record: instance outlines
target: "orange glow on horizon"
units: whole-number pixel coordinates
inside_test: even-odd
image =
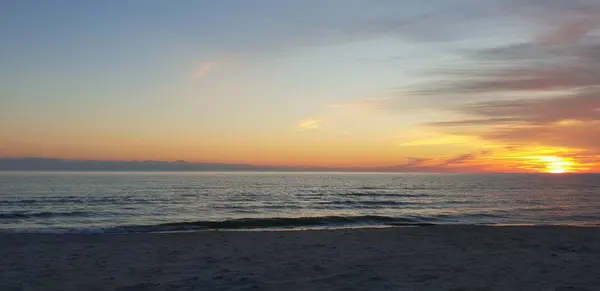
[[[541,162],[546,164],[545,169],[544,169],[546,173],[558,174],[574,172],[573,166],[574,162],[566,160],[565,158],[554,156],[546,156],[544,157],[540,157],[539,159]]]
[[[257,139],[208,140],[201,143],[193,139],[135,140],[130,142],[118,140],[96,140],[77,143],[70,141],[45,143],[43,147],[26,144],[14,144],[13,157],[42,157],[79,160],[124,161],[141,161],[150,160],[167,162],[181,160],[191,163],[208,163],[247,164],[259,166],[274,166],[308,168],[332,168],[351,171],[372,170],[419,172],[507,173],[600,173],[600,155],[592,156],[584,149],[546,146],[541,145],[512,148],[482,142],[471,147],[464,145],[453,146],[445,145],[437,145],[438,141],[399,145],[393,140],[382,142],[369,142],[342,137],[336,137],[325,142],[320,139],[307,137],[282,141]],[[445,150],[444,155],[438,154]]]

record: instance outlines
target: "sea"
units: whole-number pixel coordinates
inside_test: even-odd
[[[67,233],[117,233],[228,230],[301,230],[319,228],[410,227],[436,225],[566,225],[600,227],[600,175],[590,174],[461,174],[278,172],[0,172],[0,232]]]

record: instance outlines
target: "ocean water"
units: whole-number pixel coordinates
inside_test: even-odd
[[[404,226],[438,224],[461,224],[510,225],[515,224],[600,226],[600,175],[496,174],[490,175],[450,174],[330,173],[200,172],[0,172],[0,231],[21,232],[126,232],[187,231],[217,229],[304,229],[308,228]]]

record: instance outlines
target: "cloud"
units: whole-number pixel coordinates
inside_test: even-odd
[[[485,140],[510,144],[530,144],[573,147],[582,150],[600,151],[600,145],[597,140],[600,117],[600,41],[593,39],[585,44],[577,44],[561,48],[542,48],[537,56],[532,52],[530,46],[514,46],[480,52],[474,55],[474,59],[483,61],[480,57],[515,65],[498,67],[494,66],[484,67],[481,72],[466,75],[461,79],[442,88],[438,87],[431,91],[435,94],[470,94],[474,96],[497,94],[503,92],[511,92],[518,96],[519,92],[525,92],[533,97],[508,100],[478,101],[457,106],[450,110],[460,115],[463,119],[430,123],[430,125],[440,128],[454,128],[457,133],[475,135]],[[463,127],[475,127],[481,130],[474,131],[455,129]]]
[[[202,79],[212,70],[214,66],[214,62],[201,62],[190,75],[190,80],[194,81],[198,81]]]
[[[538,144],[559,147],[564,147],[592,152],[600,152],[600,122],[589,122],[570,125],[555,125],[551,124],[538,126],[510,127],[500,127],[490,131],[478,133],[483,139],[502,142],[508,144]]]
[[[411,157],[407,158],[405,163],[393,166],[385,167],[373,168],[370,170],[383,171],[419,172],[437,172],[441,173],[448,172],[477,172],[498,170],[498,165],[494,166],[492,152],[483,150],[472,153],[468,153],[446,158],[441,157],[435,158],[415,158]],[[501,169],[504,171],[508,169]],[[518,169],[517,169],[517,171],[523,171]]]
[[[600,112],[596,109],[600,107],[600,92],[593,91],[596,95],[589,93],[555,98],[531,100],[527,99],[506,101],[482,102],[464,106],[462,112],[471,116],[479,117],[479,119],[468,119],[443,123],[434,123],[433,125],[441,129],[450,128],[457,134],[462,136],[467,135],[478,138],[488,143],[505,145],[508,151],[519,152],[519,148],[534,146],[545,148],[565,148],[568,154],[577,153],[582,156],[597,155],[600,151]],[[595,158],[598,164],[599,159]]]
[[[469,136],[463,136],[452,134],[447,134],[431,132],[420,132],[422,133],[416,134],[412,138],[410,133],[407,134],[411,141],[407,142],[400,143],[399,146],[412,147],[417,147],[439,145],[448,145],[467,144],[471,144],[475,142],[473,138]]]
[[[536,35],[534,42],[539,44],[548,45],[562,45],[572,43],[579,41],[600,26],[600,20],[597,15],[600,15],[600,6],[597,1],[591,0],[581,0],[563,1],[557,0],[543,1],[539,0],[533,1],[529,0],[530,4],[537,9],[537,17],[538,21],[544,24],[545,31]]]
[[[387,95],[383,98],[366,98],[344,106],[355,110],[359,108],[381,113],[396,113],[410,110],[443,109],[466,100],[491,99],[500,94],[532,94],[573,90],[597,85],[600,77],[600,44],[596,33],[600,26],[600,2],[591,0],[562,1],[558,0],[486,0],[476,1],[462,0],[452,4],[427,6],[422,12],[418,8],[411,13],[416,17],[403,14],[391,19],[387,14],[378,19],[367,18],[371,22],[361,25],[373,35],[399,37],[410,41],[417,46],[426,45],[426,50],[448,50],[448,44],[452,51],[441,52],[448,54],[456,53],[462,61],[455,67],[441,67],[429,72],[416,71],[414,75],[420,77],[419,81],[398,88],[394,95]],[[516,26],[524,36],[529,38],[502,45],[488,46],[489,31],[483,29],[491,26],[502,27],[505,23],[509,28]],[[460,48],[461,41],[469,45],[476,43],[477,37],[483,37],[481,48]],[[356,29],[360,35],[363,31],[357,28],[347,28],[354,35]],[[427,16],[426,20],[419,19],[418,14]],[[387,4],[392,11],[394,6],[392,2]],[[497,121],[514,122],[509,118]],[[430,42],[445,42],[435,46]]]
[[[298,125],[298,131],[303,131],[314,130],[318,129],[321,123],[321,120],[315,119],[308,119],[301,121]]]
[[[466,50],[463,55],[477,66],[472,69],[455,68],[439,72],[439,77],[446,80],[437,80],[426,85],[419,92],[423,94],[440,95],[455,95],[480,96],[484,94],[517,93],[533,93],[556,92],[581,89],[600,85],[600,39],[592,38],[585,43],[559,47],[547,46],[539,46],[531,44],[511,44],[501,47],[477,50]]]
[[[412,167],[421,165],[431,160],[432,159],[426,158],[418,158],[408,157],[407,159],[407,163],[406,163],[401,166],[406,167]]]
[[[549,148],[567,148],[565,154],[576,155],[579,160],[598,160],[596,156],[600,153],[600,74],[600,37],[597,33],[600,27],[600,2],[586,1],[525,1],[509,3],[530,8],[524,12],[519,12],[519,17],[535,25],[540,30],[527,41],[477,49],[465,49],[460,54],[467,61],[454,68],[447,68],[432,73],[433,80],[413,92],[417,95],[442,100],[451,96],[459,96],[463,102],[445,109],[458,117],[454,119],[427,123],[445,133],[475,137],[485,142],[516,150],[529,147]],[[465,154],[445,160],[442,166],[472,162],[478,154]]]
[[[461,155],[448,159],[441,164],[442,166],[446,166],[454,164],[461,164],[468,161],[472,160],[477,156],[474,154],[463,154],[465,155]]]
[[[491,154],[491,153],[492,152],[483,150],[477,153],[471,153],[465,154],[450,158],[444,161],[439,165],[442,166],[447,166],[464,164],[474,160],[478,158],[478,157],[487,156]]]
[[[478,117],[478,119],[468,119],[464,120],[432,123],[432,125],[441,126],[463,126],[486,125],[505,125],[508,123],[514,123],[536,125],[552,124],[565,125],[576,123],[590,122],[600,120],[600,91],[595,89],[578,92],[572,95],[551,98],[535,99],[525,99],[479,102],[460,106],[454,110],[466,116]]]
[[[432,122],[428,124],[439,127],[447,127],[468,126],[479,126],[492,125],[500,123],[503,124],[517,122],[520,120],[514,118],[508,117],[498,118],[476,119],[469,119],[453,121],[448,121]]]
[[[600,19],[597,18],[597,15],[584,15],[586,16],[579,17],[568,22],[549,33],[541,36],[535,41],[538,43],[548,45],[557,45],[571,43],[579,40],[595,29],[600,26]]]

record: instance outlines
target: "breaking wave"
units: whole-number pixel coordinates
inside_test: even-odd
[[[65,217],[84,216],[88,216],[92,214],[90,212],[78,211],[73,211],[69,212],[18,212],[0,213],[0,219],[18,219],[39,218]]]

